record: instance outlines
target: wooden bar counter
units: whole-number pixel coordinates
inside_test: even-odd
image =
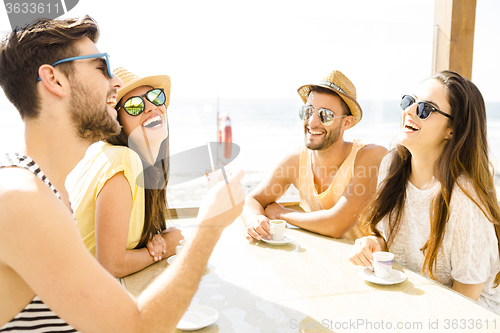
[[[248,242],[244,237],[243,223],[238,220],[225,230],[213,253],[192,304],[212,307],[219,312],[219,319],[213,324],[196,332],[235,332],[240,333],[267,332],[500,332],[500,316],[455,292],[396,263],[393,268],[405,272],[407,280],[395,285],[383,286],[364,281],[358,274],[362,268],[352,265],[348,260],[353,241],[346,239],[333,239],[296,228],[287,229],[287,234],[296,237],[296,242],[282,246],[273,246],[261,241]],[[163,270],[168,267],[167,260],[162,261],[123,279],[123,284],[132,294],[137,295]],[[193,219],[180,219],[178,224],[187,238],[195,226]]]

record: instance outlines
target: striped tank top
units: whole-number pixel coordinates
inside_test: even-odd
[[[48,307],[38,296],[35,296],[31,302],[17,315],[9,322],[0,327],[0,332],[35,332],[39,333],[58,332],[78,332],[73,327],[69,325],[52,311]],[[50,182],[48,178],[43,173],[35,162],[29,157],[15,153],[0,155],[0,168],[5,167],[19,167],[24,168],[32,172],[48,186],[60,200],[61,198],[55,187]]]

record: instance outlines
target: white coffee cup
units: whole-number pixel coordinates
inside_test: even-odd
[[[183,239],[179,241],[179,245],[177,247],[176,245],[175,252],[176,250],[176,255],[180,255],[179,254],[183,247],[186,240],[187,239]]]
[[[394,259],[394,254],[387,252],[379,251],[373,253],[373,265],[375,272],[375,276],[379,278],[386,279],[390,277],[391,272]]]
[[[285,232],[286,228],[286,221],[282,220],[270,220],[270,232],[272,236],[272,240],[275,241],[283,241]]]

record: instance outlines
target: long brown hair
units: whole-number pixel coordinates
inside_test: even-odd
[[[135,248],[140,248],[145,247],[153,235],[166,229],[166,220],[170,218],[166,196],[166,188],[168,183],[169,171],[169,136],[161,144],[158,156],[154,165],[150,164],[140,151],[129,146],[129,140],[122,127],[120,133],[104,140],[109,144],[128,147],[136,152],[141,159],[143,166],[144,184],[143,184],[145,196],[145,205],[144,224],[139,243]],[[120,118],[118,115],[117,119],[120,123]],[[166,124],[168,133],[168,121]]]
[[[440,191],[435,194],[431,206],[430,213],[431,228],[429,238],[423,248],[425,257],[421,273],[428,273],[432,279],[436,279],[434,275],[438,251],[441,247],[446,225],[449,218],[451,197],[455,183],[477,205],[488,219],[494,224],[497,240],[500,240],[500,210],[494,185],[493,168],[488,157],[488,149],[485,105],[482,95],[476,86],[471,81],[452,71],[442,71],[429,78],[438,80],[444,85],[454,118],[449,124],[453,130],[453,134],[444,147],[434,172],[435,177],[440,183]],[[411,154],[408,149],[398,144],[392,154],[387,178],[385,178],[371,203],[361,218],[361,226],[372,234],[382,238],[377,226],[384,216],[388,216],[389,224],[389,232],[387,243],[388,248],[399,230],[406,194],[406,188],[411,172]],[[476,193],[470,193],[457,180],[462,174],[473,182]],[[498,286],[500,280],[500,272],[496,274],[495,282]],[[500,241],[498,245],[500,253]],[[478,202],[473,198],[478,198]]]

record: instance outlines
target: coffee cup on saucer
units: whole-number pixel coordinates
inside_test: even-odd
[[[390,277],[391,272],[394,259],[394,254],[387,252],[379,251],[373,253],[373,264],[375,276],[382,279],[386,279]]]
[[[286,229],[286,221],[282,220],[270,220],[270,233],[272,236],[272,240],[275,241],[280,241],[284,240],[284,236]]]

